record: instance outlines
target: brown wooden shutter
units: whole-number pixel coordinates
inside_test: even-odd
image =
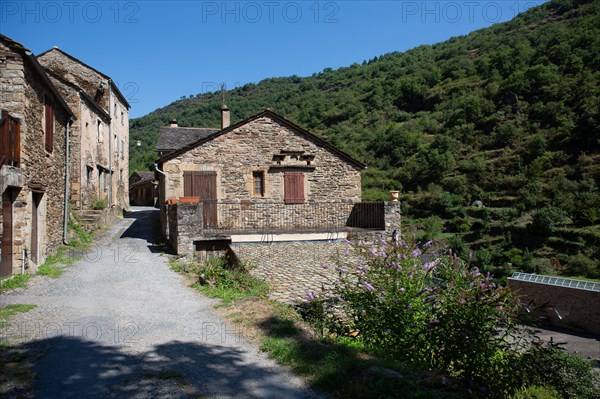
[[[9,150],[10,146],[9,127],[9,119],[8,112],[3,110],[1,114],[2,122],[0,126],[0,167],[9,161],[9,156],[10,152]]]
[[[193,172],[184,171],[184,176],[183,174],[184,180],[184,196],[194,196],[193,176]]]
[[[53,107],[49,99],[46,99],[45,108],[45,147],[47,151],[52,152],[53,148],[54,119]]]
[[[305,199],[304,196],[304,172],[284,172],[284,199],[285,203],[303,203]]]
[[[11,148],[13,161],[13,166],[20,167],[20,120],[18,121],[10,121],[12,122],[9,129],[12,128],[11,136],[13,140]]]

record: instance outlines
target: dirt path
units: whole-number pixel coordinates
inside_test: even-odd
[[[27,313],[18,315],[3,334],[23,348],[34,349],[42,355],[35,365],[34,396],[46,398],[122,398],[164,397],[169,398],[205,397],[224,398],[295,398],[318,397],[302,380],[277,365],[245,341],[243,330],[233,330],[213,310],[214,301],[200,296],[185,286],[182,277],[169,269],[167,261],[152,245],[154,225],[159,213],[151,208],[139,208],[110,228],[96,244],[93,250],[58,279],[35,278],[29,287],[1,296],[1,304],[34,304],[38,307]]]

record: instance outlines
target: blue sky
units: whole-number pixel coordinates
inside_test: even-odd
[[[307,76],[327,68],[338,68],[394,51],[404,51],[422,44],[432,44],[510,19],[527,8],[541,4],[543,0],[520,1],[514,0],[492,1],[166,1],[19,1],[1,0],[0,5],[0,33],[20,42],[37,54],[55,45],[112,77],[132,105],[130,117],[139,117],[185,96],[216,90],[221,82],[229,89],[251,82],[256,83],[265,78],[296,75]]]

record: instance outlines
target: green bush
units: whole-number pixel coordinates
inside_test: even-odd
[[[386,243],[376,247],[358,246],[357,253],[364,261],[358,266],[341,263],[338,268],[339,278],[334,297],[329,299],[319,299],[325,309],[338,309],[321,318],[329,324],[329,329],[339,332],[359,331],[358,339],[368,348],[409,364],[440,370],[459,378],[478,392],[483,391],[492,396],[505,397],[522,385],[522,376],[519,371],[518,352],[508,346],[509,338],[517,335],[516,317],[520,304],[508,289],[496,286],[490,275],[484,275],[455,256],[429,256],[424,264],[423,255],[430,243],[420,246],[402,241],[398,243]]]
[[[555,232],[557,227],[559,223],[563,222],[566,216],[564,212],[560,209],[552,206],[548,206],[538,211],[534,214],[531,226],[533,230],[539,234],[546,236],[550,236]]]
[[[568,258],[567,269],[567,273],[572,276],[582,276],[592,278],[600,278],[600,263],[598,260],[594,260],[580,253]]]
[[[574,354],[569,353],[556,345],[533,345],[527,353],[521,358],[521,363],[525,368],[529,384],[549,387],[557,391],[563,399],[590,399],[600,397],[600,376],[593,370],[591,362],[585,360]]]
[[[423,220],[423,228],[425,233],[424,238],[426,240],[433,240],[437,239],[442,232],[443,226],[442,219],[439,217],[434,215],[427,218]]]

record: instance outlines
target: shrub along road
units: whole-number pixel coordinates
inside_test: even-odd
[[[241,398],[293,398],[318,397],[302,380],[276,364],[246,342],[243,329],[234,329],[214,312],[214,301],[200,296],[184,284],[183,277],[169,269],[167,260],[152,243],[158,212],[151,208],[137,208],[123,219],[118,221],[101,236],[86,254],[60,277],[55,279],[44,277],[34,279],[28,288],[2,295],[1,304],[34,304],[37,308],[27,313],[16,315],[2,335],[20,349],[41,354],[32,369],[35,374],[33,393],[35,397],[53,398],[84,397],[168,397],[173,398],[196,397]]]

